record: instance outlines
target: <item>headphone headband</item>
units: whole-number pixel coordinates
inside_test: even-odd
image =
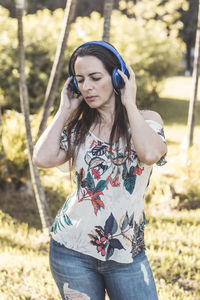
[[[125,63],[123,59],[116,49],[111,45],[103,41],[89,41],[91,42],[87,42],[81,45],[77,48],[73,52],[69,61],[68,68],[68,73],[69,77],[75,75],[73,74],[72,73],[71,66],[71,62],[74,55],[77,51],[79,49],[85,46],[90,45],[98,45],[107,49],[114,54],[117,58],[120,64],[120,70],[124,73],[129,77],[129,74],[126,68],[126,67]],[[117,69],[114,69],[112,75],[112,80],[114,88],[119,89],[123,87],[124,85],[124,81],[117,71]],[[74,92],[78,94],[80,93],[78,89],[76,78],[74,77],[73,81],[70,84],[71,87]]]

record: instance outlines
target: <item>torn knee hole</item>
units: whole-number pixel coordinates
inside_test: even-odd
[[[141,269],[143,273],[144,277],[144,280],[148,286],[149,284],[149,280],[148,273],[144,264],[141,264]]]
[[[66,300],[90,300],[90,297],[84,293],[82,293],[73,289],[69,288],[69,284],[68,283],[64,283],[63,288],[64,295]]]

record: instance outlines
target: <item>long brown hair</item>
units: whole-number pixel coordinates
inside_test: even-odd
[[[101,121],[100,115],[97,109],[90,108],[88,104],[83,100],[77,109],[73,113],[69,119],[67,125],[66,133],[69,141],[68,150],[67,156],[71,158],[70,166],[73,166],[78,151],[82,143],[84,143],[87,134],[93,124],[96,124]],[[90,44],[81,47],[76,50],[71,58],[70,63],[71,61],[70,69],[74,75],[74,68],[77,57],[90,56],[94,56],[100,60],[110,75],[112,75],[113,68],[120,68],[120,63],[116,56],[112,52],[106,48],[100,45],[94,44]],[[126,110],[121,100],[120,90],[117,90],[115,94],[115,112],[114,121],[110,135],[109,143],[110,145],[110,152],[112,152],[112,146],[114,141],[119,141],[119,138],[122,137],[127,145],[126,150],[128,150],[128,156],[130,152],[130,135],[128,131],[129,124]],[[71,135],[73,130],[73,142],[72,140]]]

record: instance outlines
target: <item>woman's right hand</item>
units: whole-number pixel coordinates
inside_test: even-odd
[[[67,110],[72,112],[79,106],[83,99],[82,95],[81,95],[77,97],[73,97],[74,95],[74,94],[70,86],[70,82],[73,78],[73,75],[66,80],[66,81],[64,85],[61,93],[61,97],[60,108],[63,109]]]

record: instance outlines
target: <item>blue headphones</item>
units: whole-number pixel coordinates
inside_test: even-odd
[[[81,46],[80,46],[73,52],[69,61],[68,70],[69,77],[72,76],[74,77],[70,83],[70,85],[74,93],[80,94],[80,92],[78,88],[78,85],[76,77],[72,74],[71,67],[71,61],[73,56],[78,49],[87,45],[99,45],[106,48],[112,52],[117,58],[120,64],[120,70],[129,77],[129,73],[127,69],[124,61],[116,49],[109,44],[103,41],[93,41],[82,44]],[[119,89],[123,88],[125,84],[124,81],[118,72],[116,68],[112,70],[112,80],[113,86],[115,89]]]

